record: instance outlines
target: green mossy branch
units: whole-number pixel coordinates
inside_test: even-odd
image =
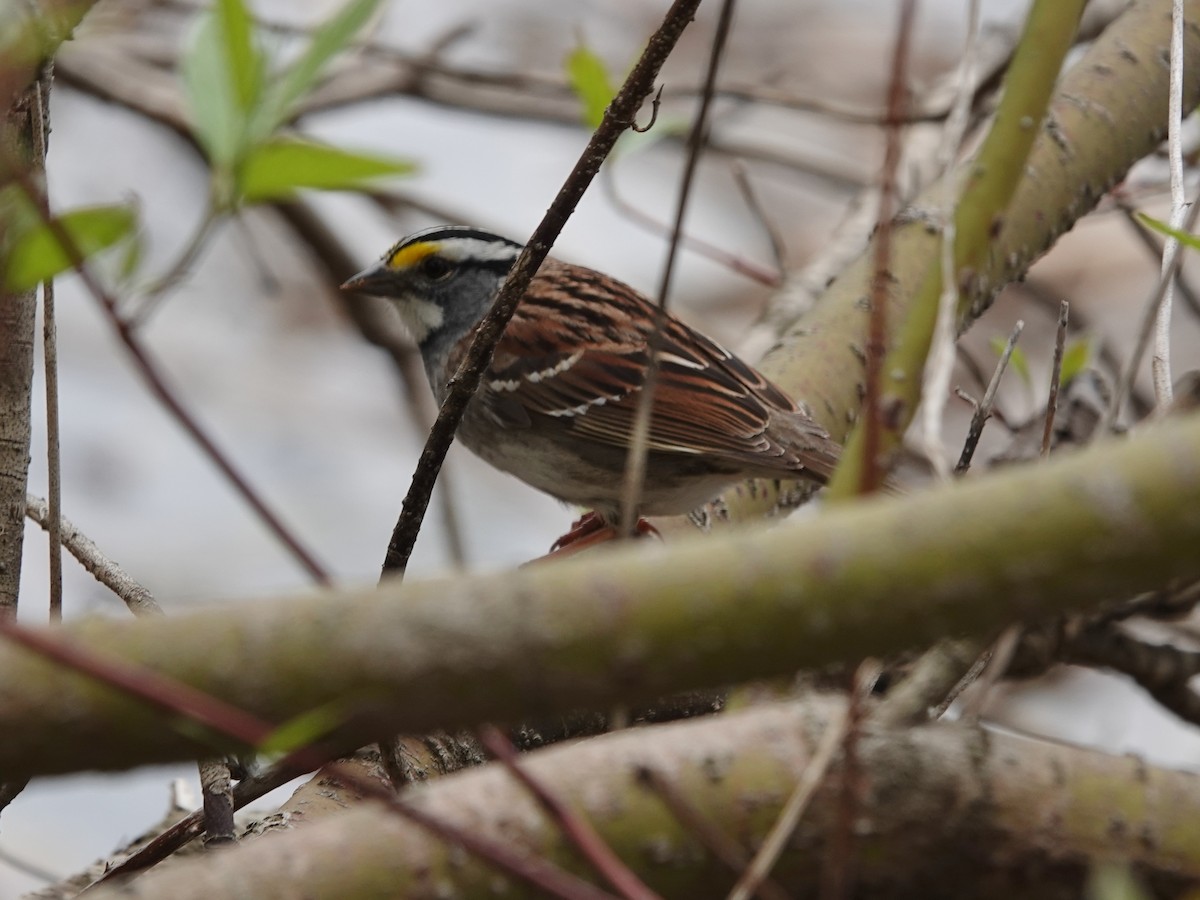
[[[1024,169],[1024,177],[987,249],[986,261],[962,289],[961,329],[965,329],[988,308],[1000,288],[1017,278],[1140,160],[1156,148],[1167,132],[1171,0],[1139,0],[1114,22],[1063,75]],[[834,280],[810,313],[795,322],[759,367],[797,398],[804,400],[836,439],[844,439],[856,419],[861,402],[871,273],[870,248]],[[892,234],[889,322],[903,322],[942,254],[938,213],[948,192],[941,179],[925,190],[897,219]],[[730,521],[761,517],[779,506],[781,490],[763,481],[731,491],[722,499]],[[1200,0],[1186,0],[1184,107],[1200,104]],[[947,177],[961,183],[973,164],[968,162]]]
[[[788,674],[800,668],[890,654],[952,636],[989,636],[1010,622],[1086,609],[1182,578],[1200,578],[1200,416],[1193,415],[1051,462],[914,495],[839,506],[806,521],[734,531],[721,541],[697,537],[662,547],[638,545],[506,573],[260,602],[244,617],[218,607],[168,619],[67,625],[58,633],[100,652],[164,672],[277,724],[331,702],[352,718],[344,736],[350,746],[385,733],[418,733],[487,721],[519,721],[578,708],[647,701],[678,691]],[[169,728],[140,704],[19,648],[0,649],[0,771],[25,775],[118,767],[210,754],[214,746],[191,732]]]
[[[1027,160],[1046,113],[1060,68],[1073,42],[1085,0],[1036,0],[1027,16],[1025,26],[1004,81],[1003,93],[995,117],[975,159],[969,164],[960,198],[953,212],[954,236],[953,262],[956,291],[971,282],[974,273],[987,265],[991,241],[1024,174]],[[828,492],[834,498],[846,498],[860,492],[868,466],[884,465],[898,447],[920,401],[924,369],[931,345],[944,282],[941,257],[935,254],[919,284],[881,369],[879,459],[866,460],[865,427],[855,427]]]

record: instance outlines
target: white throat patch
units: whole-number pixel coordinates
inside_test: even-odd
[[[423,342],[428,335],[444,323],[444,311],[435,303],[411,295],[394,302],[394,306],[404,325],[410,332],[417,343]]]

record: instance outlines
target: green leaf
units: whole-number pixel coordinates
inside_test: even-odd
[[[72,259],[45,221],[39,223],[15,236],[10,245],[5,265],[4,282],[6,289],[14,292],[28,289],[72,267]],[[136,225],[136,212],[129,206],[97,206],[73,210],[56,217],[85,259],[135,232]]]
[[[266,137],[287,118],[296,103],[311,90],[331,58],[343,49],[364,26],[379,6],[381,0],[351,0],[330,19],[315,31],[311,42],[304,52],[281,73],[263,105],[262,118],[256,125],[256,134]]]
[[[304,746],[312,744],[324,737],[345,722],[348,717],[345,701],[333,701],[294,717],[275,729],[257,748],[258,752],[267,755],[282,755]]]
[[[1064,351],[1060,374],[1060,384],[1065,385],[1084,370],[1089,363],[1091,358],[1092,348],[1090,339],[1084,338],[1068,343]]]
[[[226,62],[226,71],[238,108],[244,111],[252,110],[258,100],[262,81],[263,60],[254,42],[254,26],[243,0],[219,0],[215,10]]]
[[[214,168],[231,168],[238,157],[243,139],[245,118],[239,106],[227,66],[220,25],[215,12],[203,17],[197,26],[181,62],[181,72],[185,94],[192,114],[194,134]]]
[[[384,177],[409,174],[417,169],[413,162],[387,156],[355,153],[327,145],[290,138],[276,138],[254,149],[247,158],[240,172],[239,189],[246,202],[258,202],[288,197],[298,188],[347,190],[360,188],[367,182]]]
[[[254,25],[243,0],[218,0],[212,11],[201,19],[181,65],[184,87],[193,118],[195,134],[219,175],[231,169],[243,153],[247,142],[248,123],[261,102],[266,60],[256,43]]]
[[[1145,214],[1137,211],[1136,215],[1139,220],[1148,227],[1176,240],[1180,243],[1195,250],[1200,250],[1200,237],[1174,228],[1168,224]]]
[[[1010,359],[1010,364],[1027,384],[1030,383],[1030,375],[1028,363],[1025,355],[1019,347],[1013,349]],[[999,337],[993,337],[990,341],[990,346],[998,357],[1002,356],[1007,345],[1007,339]]]
[[[572,89],[581,102],[583,123],[592,128],[598,127],[608,105],[616,94],[606,66],[603,60],[581,42],[566,58],[564,65],[567,78]]]

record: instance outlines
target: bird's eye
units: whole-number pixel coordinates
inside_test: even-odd
[[[431,255],[424,258],[419,265],[420,274],[433,281],[442,281],[450,277],[454,271],[453,265],[445,259],[436,255]]]

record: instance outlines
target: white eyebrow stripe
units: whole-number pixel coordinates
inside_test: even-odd
[[[494,241],[490,242],[476,238],[449,236],[437,241],[439,254],[447,259],[459,262],[473,260],[485,262],[498,261],[515,261],[522,249],[504,242]]]

